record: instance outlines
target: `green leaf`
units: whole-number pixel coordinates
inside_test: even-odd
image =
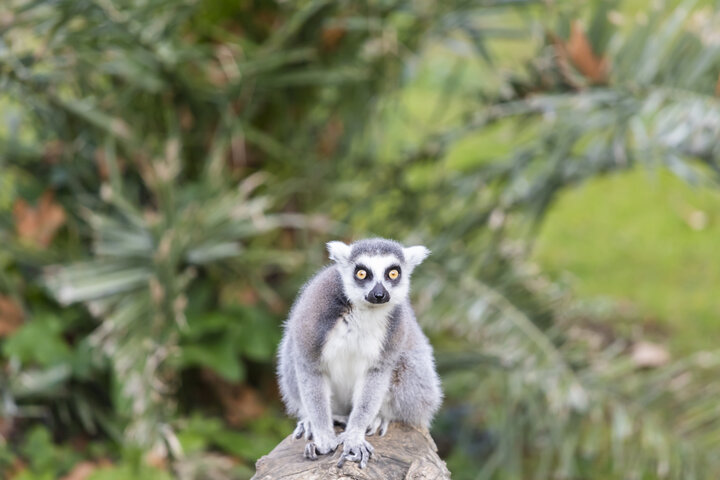
[[[196,414],[186,420],[185,425],[180,428],[177,437],[183,449],[183,452],[187,454],[204,450],[210,445],[216,436],[224,427],[217,418],[207,418]]]
[[[239,323],[241,326],[241,334],[237,336],[238,348],[242,354],[253,360],[260,361],[268,361],[272,359],[280,339],[280,331],[278,323],[275,317],[260,309],[249,309],[241,309],[242,315],[239,316]]]
[[[119,465],[97,469],[89,476],[87,480],[126,480],[130,479],[139,480],[172,480],[173,478],[168,472],[155,468],[144,465],[137,467],[123,463]]]
[[[79,460],[80,456],[67,447],[61,446],[56,446],[53,442],[49,431],[43,426],[35,426],[29,430],[20,450],[24,456],[30,462],[30,468],[28,472],[29,478],[57,478],[61,472],[67,471],[71,466]]]
[[[62,336],[62,326],[59,318],[48,315],[33,318],[10,336],[2,347],[3,355],[13,357],[25,364],[33,364],[45,367],[69,363],[72,358],[72,351]]]
[[[220,333],[233,328],[233,325],[238,321],[238,317],[226,312],[202,312],[195,315],[189,315],[187,319],[188,324],[188,328],[183,331],[183,336],[190,340],[197,340],[209,334]]]
[[[231,340],[227,338],[216,343],[209,343],[193,345],[186,345],[181,350],[181,363],[185,366],[201,366],[210,368],[226,380],[233,382],[238,382],[243,380],[245,376],[245,371],[244,366],[239,359],[238,354],[233,345]]]
[[[253,462],[273,449],[280,439],[276,436],[253,433],[237,432],[224,430],[217,433],[212,442],[217,445],[226,452],[240,457],[249,461]]]

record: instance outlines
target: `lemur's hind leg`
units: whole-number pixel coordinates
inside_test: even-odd
[[[387,432],[388,427],[390,422],[390,417],[381,415],[382,413],[376,417],[366,430],[366,435],[371,436],[376,433],[380,436],[384,436]]]
[[[334,414],[332,417],[334,424],[338,425],[344,428],[346,427],[348,420],[349,415],[344,415]]]
[[[380,436],[385,435],[390,421],[387,415],[383,416],[382,412],[367,426],[365,434],[370,437],[376,433]],[[333,414],[333,420],[334,424],[346,429],[349,416],[345,415]]]
[[[381,414],[378,415],[366,429],[366,435],[371,436],[377,433],[381,436],[385,435],[390,421],[389,418]],[[340,425],[343,429],[346,427],[348,420],[348,415],[333,415],[333,421],[335,425]]]
[[[366,435],[371,436],[376,434],[379,436],[384,436],[387,432],[388,427],[390,422],[395,419],[395,415],[394,415],[391,401],[390,392],[388,392],[385,397],[379,412],[366,429]]]
[[[312,429],[311,422],[305,418],[301,418],[298,422],[296,427],[293,433],[293,439],[299,439],[303,437],[307,440],[312,440],[313,436],[312,433]]]
[[[424,356],[420,353],[411,351],[404,354],[410,357],[401,356],[395,369],[389,389],[389,418],[393,421],[397,420],[411,425],[428,428],[431,420],[441,404],[442,394],[440,387],[440,381],[429,358]]]

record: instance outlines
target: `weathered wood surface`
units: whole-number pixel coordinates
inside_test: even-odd
[[[306,439],[294,439],[289,436],[256,463],[256,473],[252,480],[341,480],[369,480],[384,479],[391,480],[450,479],[450,474],[444,462],[438,457],[436,445],[427,431],[399,423],[392,423],[384,437],[371,436],[367,438],[374,447],[374,452],[366,468],[360,469],[356,462],[346,462],[342,468],[336,468],[342,449],[342,445],[332,454],[320,456],[315,462],[304,458],[303,453]]]

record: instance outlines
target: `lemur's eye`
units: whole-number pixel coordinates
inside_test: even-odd
[[[399,275],[399,271],[397,269],[393,269],[388,272],[388,277],[393,280],[397,279]]]
[[[356,272],[356,277],[361,280],[366,278],[367,274],[367,273],[365,270],[361,269]]]

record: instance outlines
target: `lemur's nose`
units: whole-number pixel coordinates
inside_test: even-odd
[[[367,294],[366,299],[369,302],[375,304],[380,304],[388,302],[390,298],[389,292],[385,289],[382,283],[378,282],[372,290]]]

